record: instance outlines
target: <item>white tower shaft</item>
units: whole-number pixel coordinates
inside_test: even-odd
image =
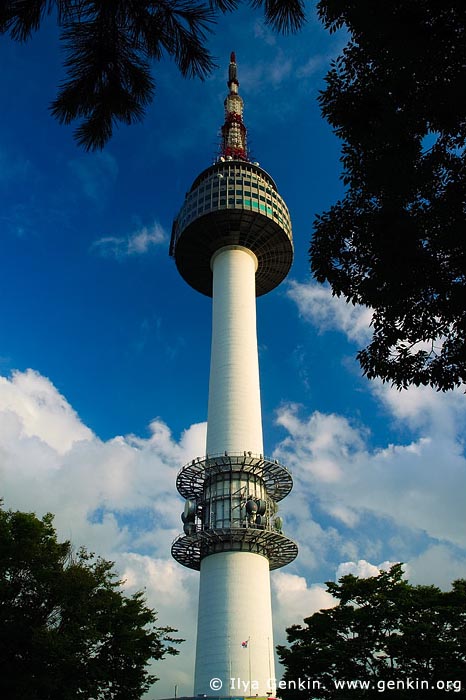
[[[266,696],[266,692],[274,691],[273,680],[275,675],[269,563],[266,557],[254,553],[227,551],[207,556],[201,564],[194,695],[247,696]],[[220,679],[221,685],[211,685],[212,679]]]
[[[198,628],[194,693],[212,695],[211,679],[216,678],[223,683],[217,694],[233,696],[266,694],[274,676],[273,640],[269,564],[267,558],[256,553],[227,551],[208,556],[201,561]],[[211,262],[213,277],[213,316],[207,440],[207,454],[252,452],[258,454],[263,452],[256,319],[255,273],[257,266],[256,256],[248,249],[238,246],[229,246],[216,251]],[[212,496],[222,499],[223,492]]]
[[[251,451],[259,456],[263,451],[256,318],[255,273],[257,266],[256,256],[248,249],[238,246],[228,246],[215,253],[211,262],[213,274],[213,308],[211,361],[209,391],[207,441],[206,450],[208,456],[225,452],[236,453]]]

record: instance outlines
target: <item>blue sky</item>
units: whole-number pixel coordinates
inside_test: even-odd
[[[465,401],[461,391],[443,395],[422,387],[400,392],[363,378],[354,356],[369,338],[370,310],[348,307],[310,279],[307,254],[314,216],[341,197],[339,143],[321,118],[316,99],[328,66],[344,45],[345,33],[327,34],[313,15],[299,35],[280,38],[263,25],[261,12],[245,8],[221,19],[208,43],[220,67],[204,82],[183,80],[168,59],[155,65],[156,96],[142,124],[120,128],[103,153],[85,154],[72,141],[72,128],[59,126],[47,111],[62,75],[56,29],[51,22],[24,47],[2,37],[0,44],[2,107],[0,114],[0,221],[2,248],[0,279],[0,478],[7,507],[55,513],[59,534],[115,560],[130,590],[144,587],[163,624],[174,624],[186,639],[181,655],[156,667],[160,680],[148,697],[170,696],[176,682],[179,694],[191,693],[197,576],[169,559],[170,543],[181,530],[181,501],[175,490],[175,475],[182,465],[204,451],[210,335],[210,301],[184,284],[167,252],[171,224],[195,176],[215,159],[223,111],[229,55],[235,49],[252,154],[272,176],[292,215],[296,259],[286,283],[257,303],[265,450],[292,468],[296,487],[283,504],[285,531],[298,541],[301,553],[294,564],[272,575],[276,643],[284,640],[284,628],[331,602],[322,583],[350,571],[368,576],[386,561],[405,561],[411,581],[442,585],[466,574]]]

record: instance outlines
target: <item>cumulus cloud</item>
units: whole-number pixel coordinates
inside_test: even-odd
[[[300,314],[303,318],[317,327],[320,332],[331,330],[337,330],[345,333],[350,341],[360,344],[365,344],[371,339],[372,335],[371,323],[373,312],[370,308],[349,304],[341,297],[333,296],[330,287],[311,282],[307,283],[300,283],[292,280],[289,285],[288,295],[296,304]]]
[[[152,672],[161,679],[156,686],[157,697],[172,697],[175,683],[178,687],[179,695],[191,694],[194,670],[197,615],[198,573],[180,566],[172,559],[158,558],[127,551],[116,558],[116,563],[129,593],[145,589],[148,605],[159,612],[158,618],[160,624],[167,625],[179,630],[174,636],[186,640],[178,647],[180,654],[174,657],[168,656],[160,664],[154,663]]]
[[[358,524],[359,520],[359,514],[349,507],[337,502],[333,504],[328,504],[328,510],[329,514],[344,524],[351,528],[353,528]]]
[[[427,582],[437,586],[443,589],[448,589],[450,583],[457,579],[465,578],[465,560],[463,552],[453,550],[444,543],[441,543],[432,545],[410,560],[407,572],[407,576],[412,583],[417,584],[424,584]]]
[[[313,573],[320,568],[334,571],[340,561],[336,577],[350,572],[359,575],[373,575],[390,562],[374,566],[368,562],[384,558],[379,538],[367,524],[367,519],[380,526],[389,521],[399,528],[400,545],[394,542],[393,549],[402,551],[415,582],[435,582],[445,587],[463,572],[466,561],[466,535],[464,525],[466,463],[462,438],[466,410],[456,396],[448,401],[442,396],[421,395],[405,400],[380,388],[380,398],[393,421],[407,422],[418,431],[410,440],[370,449],[368,429],[339,415],[316,412],[306,416],[298,405],[285,405],[277,412],[277,421],[286,434],[273,455],[292,468],[296,488],[282,506],[287,535],[299,542],[299,558],[289,569],[272,573],[272,587],[276,643],[285,643],[285,628],[322,608],[334,605],[334,601]],[[206,424],[191,425],[177,441],[161,417],[150,422],[148,438],[130,434],[102,441],[86,426],[50,380],[31,370],[0,378],[0,478],[6,506],[21,510],[54,513],[60,538],[83,544],[115,562],[129,592],[144,588],[150,604],[159,611],[159,624],[175,626],[187,641],[180,656],[168,660],[153,671],[162,678],[156,689],[159,696],[171,696],[175,681],[184,695],[192,692],[198,576],[170,560],[170,545],[181,530],[181,500],[176,496],[175,479],[180,467],[205,449]],[[405,532],[422,533],[426,542],[412,551],[403,540]],[[442,434],[439,427],[446,411],[450,430]]]
[[[187,429],[177,442],[162,419],[151,421],[149,438],[128,435],[102,441],[83,423],[69,404],[48,379],[31,370],[13,373],[11,377],[0,377],[0,478],[5,507],[38,513],[53,512],[59,537],[71,540],[75,546],[83,545],[115,562],[130,591],[145,589],[150,604],[158,610],[160,624],[177,627],[190,644],[184,645],[182,663],[178,657],[154,671],[165,678],[177,678],[188,693],[186,666],[192,662],[197,576],[177,565],[169,555],[172,540],[181,532],[181,500],[176,496],[175,480],[179,468],[195,454],[204,454],[206,424],[195,425]],[[157,685],[157,690],[168,696],[172,694],[173,687],[170,679],[170,686]]]
[[[344,297],[334,296],[329,285],[323,285],[313,282],[300,283],[293,279],[289,284],[288,297],[294,301],[298,308],[301,317],[312,325],[321,333],[332,330],[343,333],[349,342],[361,346],[367,345],[373,338],[372,322],[373,314],[373,308],[360,305],[354,305],[345,301]],[[413,354],[421,350],[431,351],[431,343],[427,341],[419,341],[410,349]],[[437,346],[441,345],[444,339],[440,337],[437,341]]]
[[[325,414],[315,411],[304,424],[299,415],[299,406],[295,404],[289,404],[278,409],[276,423],[285,428],[290,435],[280,443],[277,449],[277,455],[286,455],[287,462],[296,474],[306,474],[307,478],[313,481],[327,483],[334,483],[342,480],[344,473],[344,464],[352,454],[362,452],[364,448],[364,438],[360,431],[353,428],[345,418],[334,414]]]
[[[395,420],[408,425],[410,429],[434,436],[436,439],[459,440],[462,445],[461,435],[464,427],[466,415],[466,404],[463,391],[459,389],[447,392],[438,392],[427,386],[412,386],[407,390],[401,391],[377,380],[370,382],[369,387],[372,392],[385,407]]]
[[[92,439],[93,434],[81,421],[66,400],[56,389],[49,380],[31,369],[24,372],[13,372],[11,380],[0,376],[0,411],[4,418],[2,434],[5,439],[9,433],[17,440],[31,439],[36,438],[61,455],[69,450],[75,442]]]
[[[436,585],[445,590],[449,589],[452,582],[457,579],[465,577],[465,559],[459,553],[455,553],[447,546],[443,544],[435,544],[430,546],[417,556],[410,559],[409,563],[403,563],[403,575],[411,584],[418,585],[428,584]],[[337,582],[341,577],[351,574],[360,578],[368,578],[378,576],[381,571],[387,571],[397,562],[385,561],[377,565],[363,559],[356,561],[341,562],[337,568],[335,579]]]
[[[127,236],[115,237],[117,236],[109,236],[103,237],[93,242],[91,249],[95,251],[103,257],[112,257],[116,259],[121,259],[130,256],[134,256],[148,253],[156,247],[166,242],[167,236],[164,229],[157,221],[150,227],[143,227]]]
[[[364,427],[353,425],[344,417],[316,412],[301,418],[298,406],[291,405],[280,408],[276,421],[288,431],[288,436],[277,446],[274,455],[292,468],[293,473],[301,488],[315,494],[329,514],[336,514],[339,507],[341,513],[371,513],[376,517],[388,517],[399,525],[427,533],[431,537],[447,540],[462,547],[466,546],[466,530],[464,523],[466,484],[466,462],[461,434],[438,436],[435,424],[429,423],[424,426],[423,434],[405,443],[389,444],[382,448],[370,449],[367,443],[367,432]],[[464,427],[466,407],[462,407],[455,419]],[[351,524],[351,517],[346,516],[347,524]],[[456,401],[449,409],[455,411]]]
[[[372,393],[393,428],[408,437],[398,442],[387,442],[375,449],[370,447],[370,434],[365,426],[350,421],[343,416],[323,414],[316,411],[305,417],[296,405],[283,406],[277,413],[277,422],[289,433],[276,448],[276,456],[291,466],[301,488],[313,493],[326,513],[349,528],[358,528],[362,519],[370,517],[375,523],[387,518],[393,528],[406,528],[413,535],[430,537],[449,552],[448,562],[452,574],[459,556],[466,565],[466,528],[463,514],[466,508],[466,463],[464,445],[466,421],[466,406],[463,393],[456,391],[441,393],[429,387],[413,387],[400,391],[378,381],[367,382],[367,391]],[[371,309],[349,305],[343,300],[332,296],[330,288],[312,283],[291,282],[288,294],[298,307],[301,317],[322,332],[329,330],[341,331],[351,343],[366,344],[371,336]],[[461,547],[461,555],[453,553],[455,547]],[[408,551],[401,545],[404,557]],[[418,569],[426,571],[418,562]]]
[[[305,618],[309,617],[319,610],[335,607],[337,601],[327,591],[323,584],[313,584],[309,585],[304,577],[281,570],[271,573],[273,623],[274,627],[274,645],[287,645],[286,629],[294,624],[302,625]],[[276,669],[277,678],[283,673],[279,663]]]
[[[335,600],[322,584],[315,584],[308,586],[305,577],[282,571],[277,571],[272,574],[272,589],[274,597],[274,619],[279,631],[290,625],[300,623],[304,617],[307,617],[322,609],[333,607],[337,604]]]
[[[337,569],[336,576],[337,581],[344,576],[351,575],[361,578],[369,578],[378,576],[381,571],[388,571],[396,562],[391,562],[387,561],[383,562],[377,566],[365,560],[360,560],[356,562],[350,561],[340,563]]]

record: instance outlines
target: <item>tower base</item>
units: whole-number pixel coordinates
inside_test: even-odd
[[[226,551],[211,555],[202,560],[199,599],[199,608],[194,691],[196,695],[209,695],[216,691],[230,697],[248,694],[266,697],[275,674],[269,567],[267,557],[247,552]]]

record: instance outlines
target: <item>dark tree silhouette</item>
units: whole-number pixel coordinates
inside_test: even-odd
[[[338,583],[327,582],[328,591],[335,597],[336,607],[321,611],[304,620],[305,626],[294,625],[287,630],[289,647],[278,646],[279,656],[286,669],[283,679],[287,687],[279,692],[283,700],[346,700],[353,697],[363,700],[376,700],[384,691],[397,700],[437,700],[448,691],[461,698],[466,696],[466,580],[455,581],[450,592],[444,592],[433,586],[413,586],[403,579],[402,565],[396,564],[387,572],[380,572],[379,576],[363,579],[350,575],[342,577]],[[304,686],[294,691],[292,682],[300,679]]]
[[[424,384],[445,391],[466,382],[466,154],[466,4],[461,0],[392,0],[383,3],[370,0],[319,0],[318,13],[330,32],[344,26],[349,30],[349,41],[326,77],[326,88],[319,97],[323,114],[342,141],[343,180],[346,186],[345,198],[317,217],[310,251],[312,271],[319,282],[329,282],[334,294],[344,296],[348,302],[374,308],[372,342],[357,354],[363,370],[369,378],[379,377],[399,387]]]
[[[172,644],[183,641],[171,638],[172,628],[155,626],[156,613],[146,606],[142,592],[126,597],[113,570],[113,564],[88,553],[84,548],[73,554],[70,542],[58,542],[50,513],[40,520],[33,514],[0,510],[0,697],[7,699],[50,700],[66,700],[104,698],[116,700],[138,700],[157,678],[148,672],[147,665],[151,659],[161,659],[167,654],[179,654]]]
[[[87,150],[102,149],[110,138],[117,122],[130,124],[143,118],[146,106],[153,100],[155,86],[151,70],[152,64],[166,54],[173,58],[183,76],[205,78],[216,65],[206,47],[207,32],[211,31],[218,11],[223,12],[235,10],[240,0],[211,0],[208,4],[201,0],[81,0],[3,0],[0,6],[0,33],[8,33],[12,39],[24,42],[39,28],[45,16],[55,11],[66,56],[65,63],[67,78],[60,84],[58,96],[51,105],[52,114],[62,123],[68,124],[76,120],[82,121],[75,131],[76,142]],[[264,7],[266,22],[280,32],[295,31],[304,23],[303,0],[251,0],[251,6]]]

